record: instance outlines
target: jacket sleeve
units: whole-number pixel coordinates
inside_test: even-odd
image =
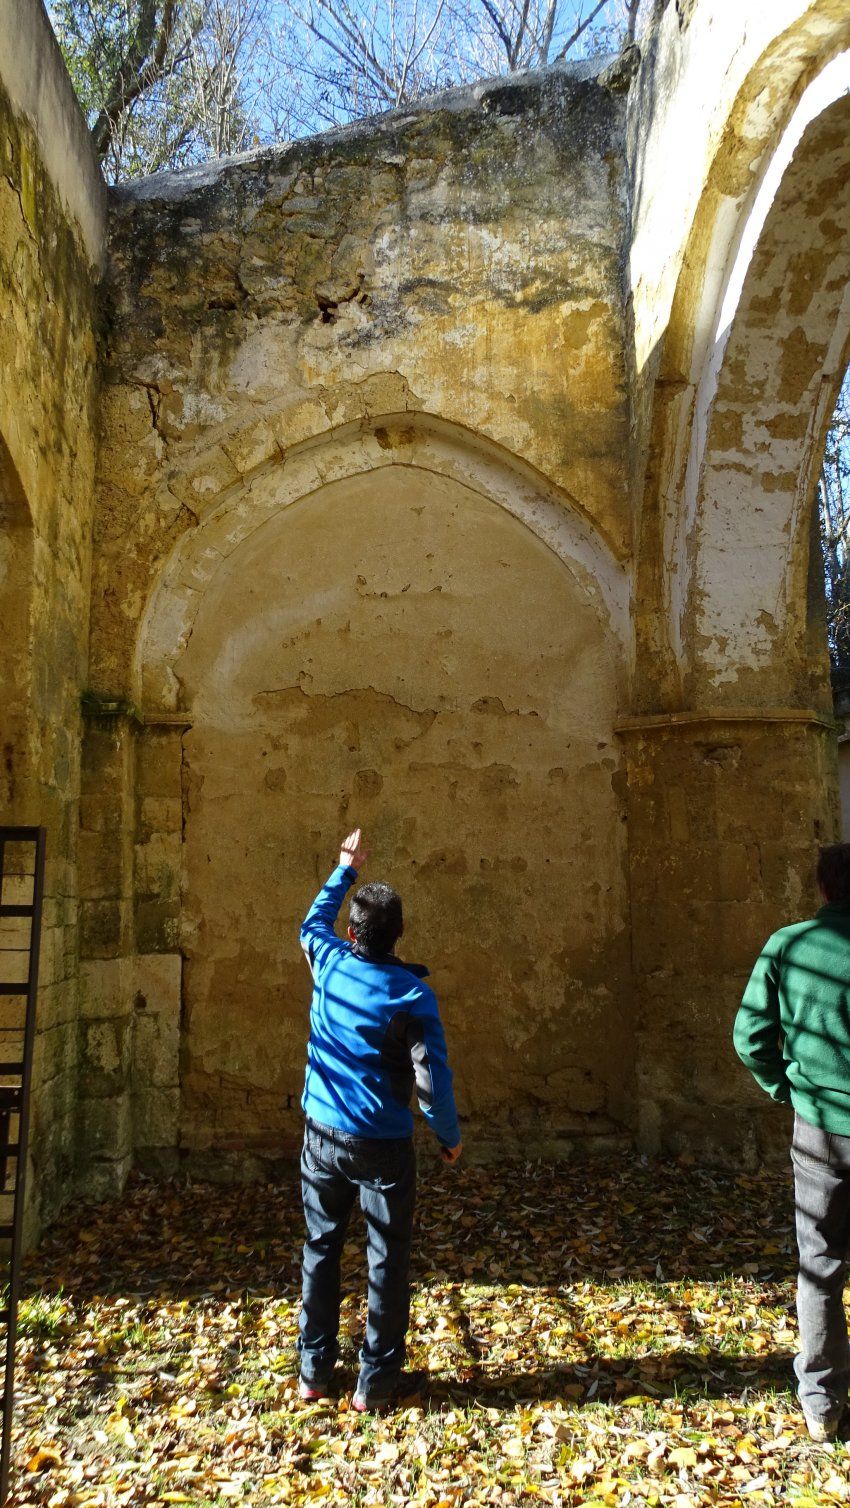
[[[448,1065],[446,1041],[436,999],[431,989],[425,989],[409,1013],[407,1023],[407,1044],[410,1051],[420,1109],[442,1145],[454,1148],[461,1139],[452,1085],[453,1075]]]
[[[315,979],[317,970],[332,952],[342,949],[345,945],[335,932],[335,924],[346,893],[357,878],[357,872],[349,866],[337,866],[315,899],[301,927],[300,940]]]
[[[735,1021],[733,1037],[736,1052],[761,1087],[777,1102],[787,1102],[790,1098],[790,1086],[782,1046],[779,987],[780,945],[775,937],[769,940],[757,961],[747,986]]]

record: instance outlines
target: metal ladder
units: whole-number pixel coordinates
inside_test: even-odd
[[[2,1445],[0,1449],[0,1508],[5,1503],[8,1492],[14,1396],[15,1348],[21,1265],[28,1133],[44,881],[45,828],[0,826],[0,1283],[7,1294],[0,1315],[0,1343],[5,1345],[2,1403]]]

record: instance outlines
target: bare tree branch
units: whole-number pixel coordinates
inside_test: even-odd
[[[107,149],[111,129],[120,114],[135,100],[161,77],[169,43],[176,19],[176,0],[163,0],[163,13],[157,22],[157,0],[140,0],[140,11],[138,23],[128,49],[109,88],[105,102],[91,132],[95,148],[102,157]]]
[[[562,60],[574,46],[609,2],[609,0],[599,0],[588,15],[588,16],[580,21],[556,55],[556,60]]]

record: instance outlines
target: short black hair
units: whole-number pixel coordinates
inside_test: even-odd
[[[350,923],[358,945],[365,953],[376,956],[389,955],[403,930],[402,900],[393,888],[381,882],[371,882],[357,889],[350,903]]]
[[[821,848],[817,863],[816,878],[829,903],[850,903],[850,843],[838,843]]]

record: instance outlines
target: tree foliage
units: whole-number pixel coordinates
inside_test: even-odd
[[[271,85],[272,51],[276,22],[274,0],[52,0],[51,18],[107,177],[113,181],[243,150],[258,143],[264,119],[264,97]]]
[[[614,50],[635,36],[641,0],[51,0],[51,18],[108,178],[115,180],[237,152],[257,145],[311,132],[416,100],[439,88],[574,56]]]

